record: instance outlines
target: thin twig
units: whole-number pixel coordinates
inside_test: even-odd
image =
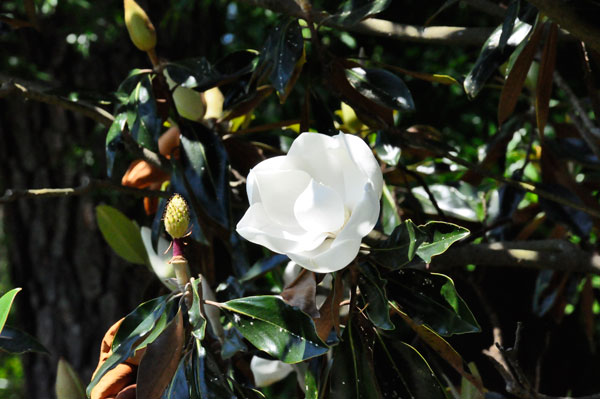
[[[0,80],[4,80],[0,88],[0,98],[15,94],[27,99],[61,107],[68,110],[75,112],[92,119],[101,124],[108,127],[112,124],[114,118],[110,113],[99,107],[79,101],[76,102],[68,100],[62,97],[47,93],[41,90],[35,88],[35,84],[28,84],[23,81],[17,82],[0,75]]]
[[[105,180],[89,179],[87,177],[79,187],[59,188],[23,189],[8,189],[0,199],[0,204],[12,202],[22,199],[32,199],[75,196],[84,195],[94,191],[103,190],[110,190],[120,192],[131,195],[141,197],[161,197],[166,198],[170,195],[163,191],[143,189],[125,186],[119,184],[111,181]]]

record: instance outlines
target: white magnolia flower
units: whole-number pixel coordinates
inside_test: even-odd
[[[253,356],[251,360],[250,367],[254,377],[256,387],[266,387],[285,378],[294,370],[292,365],[276,360],[269,360],[261,358],[257,356]]]
[[[264,246],[275,252],[285,254],[301,266],[312,271],[323,273],[337,271],[348,265],[358,254],[362,238],[372,230],[378,219],[383,182],[382,172],[368,145],[359,137],[341,133],[333,137],[318,133],[302,133],[292,144],[287,155],[268,159],[255,166],[250,172],[247,179],[247,190],[250,207],[237,226],[238,233],[250,241]]]

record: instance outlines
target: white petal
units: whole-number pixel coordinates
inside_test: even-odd
[[[248,197],[250,205],[261,201],[259,192],[256,186],[256,182],[254,174],[261,171],[288,170],[293,169],[297,169],[292,163],[288,157],[284,156],[277,156],[265,160],[259,163],[253,168],[250,171],[248,175],[246,184]]]
[[[307,231],[316,232],[334,232],[340,229],[344,222],[345,211],[343,200],[337,192],[329,187],[319,183],[312,179],[307,187],[297,198],[294,205],[294,215],[299,225]]]
[[[349,154],[352,159],[354,164],[358,167],[373,185],[374,191],[378,194],[378,198],[381,197],[383,185],[383,175],[379,164],[374,156],[370,147],[360,138],[353,135],[340,133],[337,137],[344,141],[347,147]]]
[[[291,259],[306,269],[319,273],[328,273],[337,271],[342,269],[352,262],[360,250],[361,239],[337,240],[329,239],[318,248],[312,251],[300,253],[293,253],[287,254]]]
[[[254,378],[256,387],[265,387],[283,379],[293,371],[293,367],[290,365],[277,360],[268,360],[255,356],[251,359],[250,368],[254,376]]]
[[[168,284],[167,280],[175,277],[173,266],[167,262],[171,256],[165,252],[170,244],[160,236],[157,247],[158,251],[158,254],[154,251],[151,240],[151,229],[143,225],[140,230],[142,240],[150,262],[150,266],[159,279],[170,289],[177,288]]]
[[[312,232],[307,232],[299,227],[295,229],[285,229],[281,226],[273,223],[266,213],[262,203],[258,203],[251,206],[243,217],[238,223],[236,229],[239,234],[246,239],[252,242],[266,247],[274,252],[286,254],[289,252],[304,251],[312,250],[322,244],[328,234],[324,233]]]
[[[379,217],[380,205],[379,197],[370,184],[366,184],[363,189],[363,196],[354,209],[348,221],[342,230],[337,235],[336,240],[361,239],[369,233],[374,227]]]
[[[309,184],[311,179],[309,175],[305,172],[300,170],[277,170],[273,171],[254,171],[255,186],[260,194],[260,199],[268,216],[275,222],[284,226],[299,226],[294,213],[294,204],[296,200]]]

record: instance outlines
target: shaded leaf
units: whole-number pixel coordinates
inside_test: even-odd
[[[221,357],[225,360],[230,358],[234,355],[239,352],[243,352],[247,351],[247,347],[241,334],[238,329],[234,327],[232,323],[228,323],[228,324],[224,326],[224,338],[223,343],[221,349]]]
[[[160,399],[163,393],[176,373],[181,356],[184,342],[184,331],[183,320],[181,311],[180,310],[160,335],[153,342],[149,344],[140,363],[137,375],[137,396],[141,398],[150,399]]]
[[[381,69],[355,67],[344,71],[349,82],[360,94],[382,106],[399,110],[414,110],[415,107],[413,98],[406,84],[396,75],[388,71]]]
[[[555,67],[557,46],[558,27],[555,23],[551,23],[543,50],[536,88],[536,98],[535,102],[536,118],[539,134],[543,137],[546,124],[549,112],[549,106],[552,89],[553,76]]]
[[[189,383],[187,379],[186,373],[186,369],[188,362],[186,357],[182,357],[180,361],[174,376],[169,385],[165,393],[165,399],[190,399],[190,388]]]
[[[492,76],[496,72],[498,67],[508,58],[509,52],[525,39],[531,29],[531,25],[517,19],[513,27],[511,36],[509,37],[503,50],[499,46],[503,28],[500,24],[492,33],[483,45],[480,53],[473,67],[465,79],[463,86],[465,91],[470,98],[474,98],[479,93],[486,83]]]
[[[517,50],[511,56],[512,60],[514,56],[514,62],[510,68],[501,92],[498,108],[498,123],[502,124],[513,112],[520,94],[541,37],[542,30],[541,26],[537,26],[529,39],[524,40]]]
[[[252,280],[285,263],[289,263],[289,259],[286,255],[276,254],[269,257],[261,259],[252,265],[248,270],[239,280],[243,283]]]
[[[211,353],[202,346],[200,341],[195,340],[195,350],[192,356],[192,375],[188,376],[188,381],[192,381],[192,394],[192,398],[205,399],[235,399],[236,396],[227,381],[226,376],[219,368],[216,362],[212,357]]]
[[[430,263],[432,257],[443,253],[455,242],[466,237],[470,234],[469,230],[463,227],[449,223],[436,221],[432,221],[424,225],[419,226],[419,230],[423,232],[428,236],[427,240],[419,245],[416,254],[427,263]]]
[[[373,360],[370,355],[366,344],[362,339],[351,320],[344,330],[342,337],[342,342],[334,349],[333,356],[333,362],[329,376],[330,390],[329,399],[380,399],[382,396],[376,378],[373,364]]]
[[[403,311],[407,313],[410,318],[426,324],[440,335],[446,336],[480,331],[480,327],[465,302],[458,294],[451,279],[445,275],[410,269],[403,269],[388,277],[388,295],[389,299],[396,302]]]
[[[50,353],[38,340],[27,333],[18,329],[9,326],[5,326],[0,334],[0,352],[4,351],[13,354],[20,354],[30,352],[34,352],[46,354]]]
[[[309,360],[307,369],[304,377],[305,389],[305,399],[319,399],[319,383],[320,379],[319,376],[320,366],[320,362],[318,358]]]
[[[420,353],[413,347],[401,341],[386,342],[380,334],[376,332],[377,336],[374,353],[374,357],[377,364],[377,377],[384,397],[389,398],[436,399],[446,399],[445,392],[430,367]]]
[[[387,240],[375,246],[371,249],[371,257],[376,263],[393,270],[398,269],[412,261],[417,252],[417,248],[426,240],[427,236],[410,220],[406,220],[395,228]]]
[[[272,356],[287,363],[296,363],[326,353],[328,349],[327,345],[321,341],[316,332],[314,324],[308,315],[285,303],[281,298],[273,296],[255,296],[231,300],[221,305],[222,309],[245,338],[258,348],[268,353]]]
[[[137,264],[148,264],[148,257],[141,236],[140,230],[137,224],[128,218],[120,211],[108,205],[98,205],[96,208],[96,215],[98,226],[105,240],[118,255],[129,262]]]
[[[189,322],[192,329],[192,335],[200,341],[204,339],[206,328],[206,320],[202,313],[202,303],[203,297],[202,292],[202,277],[191,280],[191,285],[193,298],[193,302],[191,307],[188,311]]]
[[[105,147],[106,151],[107,173],[108,177],[112,177],[117,157],[120,157],[125,154],[125,147],[122,136],[121,134],[125,126],[127,119],[127,114],[123,112],[116,116],[107,133]]]
[[[55,389],[56,397],[62,399],[87,399],[81,380],[71,366],[65,359],[61,357],[58,362],[57,373],[55,384]]]
[[[143,303],[125,317],[119,328],[114,338],[112,345],[113,354],[109,357],[95,373],[93,378],[86,389],[86,393],[90,395],[93,388],[104,375],[107,372],[133,355],[140,339],[152,331],[165,311],[167,296],[162,296]]]
[[[223,115],[220,121],[229,121],[240,116],[246,115],[253,110],[273,92],[273,87],[264,85],[257,88],[249,93],[245,93],[240,96],[235,97],[235,101],[228,102],[224,108]]]
[[[446,0],[442,6],[441,6],[428,18],[424,24],[424,26],[429,26],[433,20],[434,19],[440,14],[447,9],[457,3],[458,3],[459,0]]]
[[[520,4],[520,0],[512,0],[507,8],[504,21],[502,25],[502,31],[499,39],[498,50],[503,51],[511,35],[519,13]]]
[[[396,202],[392,195],[389,184],[383,186],[382,205],[382,215],[381,217],[383,226],[383,230],[384,234],[391,234],[396,227],[401,223],[401,220]]]
[[[369,17],[383,11],[391,4],[392,0],[376,0],[364,2],[359,2],[356,6],[356,0],[350,0],[340,6],[339,11],[331,16],[329,20],[331,23],[345,27],[352,26]]]
[[[395,327],[390,318],[389,313],[388,300],[385,288],[387,281],[381,278],[377,270],[369,264],[364,262],[359,265],[360,269],[360,274],[358,282],[361,295],[364,299],[367,305],[366,310],[368,317],[376,327],[386,330],[393,330]]]
[[[3,294],[0,298],[0,333],[5,325],[7,319],[14,300],[18,292],[22,290],[21,288],[15,288]]]
[[[153,151],[158,152],[158,140],[160,133],[162,122],[158,114],[150,76],[144,75],[130,94],[127,105],[127,124],[131,135],[139,144]]]
[[[320,338],[325,342],[329,336],[332,328],[335,328],[339,335],[340,327],[339,329],[340,321],[340,303],[343,298],[343,283],[341,273],[336,273],[333,278],[334,278],[331,291],[323,304],[319,310],[320,314],[319,318],[314,320],[317,332]]]

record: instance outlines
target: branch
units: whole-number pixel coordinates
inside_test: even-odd
[[[0,204],[12,202],[22,199],[64,197],[84,195],[96,190],[109,190],[116,191],[135,196],[142,197],[161,197],[166,198],[170,195],[163,191],[140,189],[132,187],[123,186],[117,183],[110,181],[85,178],[82,184],[78,187],[66,188],[19,189],[7,189],[4,196],[0,197]]]
[[[92,119],[99,123],[109,127],[112,123],[114,118],[110,113],[99,107],[82,102],[76,102],[51,94],[44,92],[48,88],[43,88],[38,84],[17,79],[0,74],[0,81],[2,84],[0,87],[0,98],[6,97],[10,95],[16,94],[26,99],[40,102],[52,105],[56,105],[68,110],[75,112]]]
[[[578,9],[578,2],[567,2],[560,0],[530,0],[528,1],[537,7],[540,11],[573,35],[584,42],[596,51],[600,52],[600,25],[587,20],[586,19],[585,11],[589,14],[590,19],[594,19],[594,14],[599,12],[592,9],[588,10]]]
[[[452,247],[442,254],[434,258],[430,266],[431,271],[442,271],[471,264],[482,266],[488,266],[544,269],[600,275],[600,253],[585,251],[565,240],[559,240],[549,239],[549,240],[502,242],[483,244],[472,244]]]
[[[450,45],[459,45],[466,46],[483,44],[494,28],[473,28],[442,26],[427,27],[403,24],[374,18],[369,18],[352,26],[341,27],[336,25],[328,18],[332,15],[325,12],[313,11],[310,16],[312,21],[328,26],[346,30],[352,32],[382,37],[395,40],[425,43],[436,43]],[[306,19],[307,17],[300,6],[293,0],[241,0],[241,2],[251,6],[263,8],[286,15]]]

